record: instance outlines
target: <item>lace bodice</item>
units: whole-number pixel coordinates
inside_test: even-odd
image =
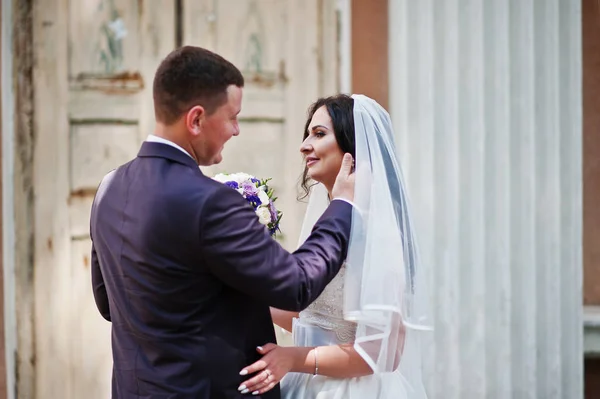
[[[301,319],[324,329],[334,331],[340,343],[350,343],[354,342],[356,330],[356,324],[343,319],[343,297],[344,279],[346,268],[344,263],[337,275],[327,286],[319,297],[300,314]]]

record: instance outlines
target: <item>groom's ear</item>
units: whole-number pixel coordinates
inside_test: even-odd
[[[186,117],[186,126],[188,130],[192,135],[196,136],[200,134],[202,129],[202,124],[206,116],[205,110],[202,106],[198,105],[193,107],[187,112]]]

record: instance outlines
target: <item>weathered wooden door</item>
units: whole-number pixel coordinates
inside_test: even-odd
[[[223,164],[204,170],[210,174],[223,170],[248,172],[264,177],[271,176],[280,198],[278,204],[284,212],[284,246],[294,247],[301,220],[302,206],[296,203],[296,186],[301,167],[298,151],[307,106],[321,94],[335,92],[337,85],[337,50],[335,1],[319,0],[36,0],[34,10],[35,63],[34,76],[34,116],[35,132],[34,175],[35,207],[34,312],[33,316],[35,365],[33,370],[19,375],[19,392],[32,392],[28,384],[34,384],[36,398],[109,398],[111,368],[110,325],[99,316],[93,301],[90,280],[89,210],[96,187],[103,175],[114,167],[134,157],[141,141],[154,129],[151,88],[154,71],[162,58],[179,44],[200,45],[217,51],[243,70],[247,82],[241,117],[241,134],[227,145]]]

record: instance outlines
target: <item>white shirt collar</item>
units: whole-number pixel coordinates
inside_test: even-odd
[[[169,145],[181,151],[192,158],[193,160],[193,157],[184,149],[182,147],[171,141],[155,135],[151,134],[149,134],[146,140],[148,142],[154,142]]]

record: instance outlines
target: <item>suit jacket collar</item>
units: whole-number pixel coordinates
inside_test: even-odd
[[[199,169],[199,167],[193,158],[174,147],[166,144],[155,142],[149,142],[145,141],[142,145],[138,153],[138,157],[156,157],[163,158],[189,166],[189,167]]]

